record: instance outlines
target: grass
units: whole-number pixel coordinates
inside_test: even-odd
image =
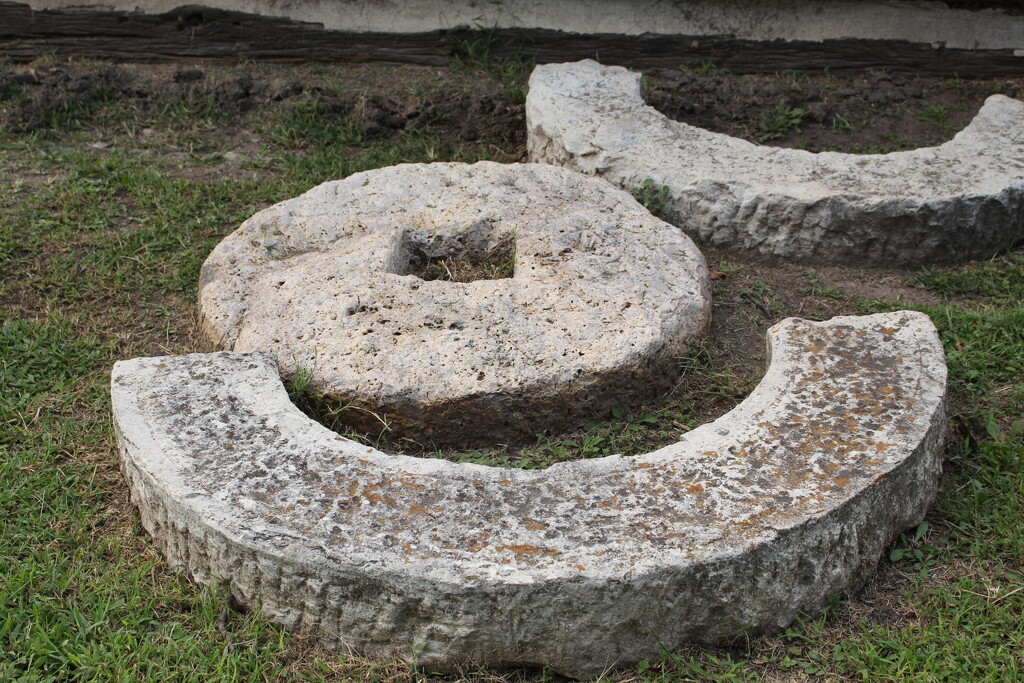
[[[448,31],[448,40],[451,47],[452,56],[451,69],[458,71],[485,74],[494,80],[501,91],[505,93],[514,104],[524,104],[526,99],[526,82],[534,65],[533,59],[526,56],[522,49],[522,45],[513,40],[511,44],[504,44],[497,25],[488,26],[477,23],[472,29],[463,27]],[[511,48],[511,55],[498,56],[504,47],[506,54]]]
[[[84,104],[57,104],[38,118],[44,125],[28,132],[0,129],[0,514],[0,681],[183,680],[423,681],[434,677],[401,664],[326,653],[251,614],[232,612],[222,591],[195,587],[169,570],[133,512],[119,474],[109,411],[109,369],[117,359],[194,350],[194,309],[198,266],[215,243],[252,212],[333,177],[404,161],[512,159],[516,153],[482,145],[451,148],[423,133],[399,133],[381,140],[364,141],[352,116],[332,113],[314,98],[233,120],[210,103],[184,100],[147,113],[118,110],[107,97]],[[758,680],[1012,680],[1024,677],[1024,567],[1024,463],[1024,258],[1018,253],[987,262],[914,274],[913,283],[938,298],[917,308],[929,314],[939,328],[950,368],[949,428],[944,485],[926,523],[897,539],[868,588],[772,636],[751,637],[722,648],[690,648],[609,676],[621,681]],[[710,340],[681,361],[691,378],[657,405],[616,410],[609,421],[593,422],[574,434],[542,438],[519,450],[492,449],[456,455],[459,459],[501,466],[541,467],[560,459],[640,452],[693,428],[709,402],[729,406],[749,392],[757,377],[731,363]],[[809,272],[801,276],[805,299],[868,312],[904,308],[904,302],[860,300],[839,290],[827,277]],[[724,304],[759,306],[781,317],[780,286],[758,270]],[[260,133],[260,153],[242,164],[228,164],[217,129],[237,125]],[[551,680],[545,671],[467,671],[463,678],[482,681]],[[19,104],[21,88],[4,92],[0,115]],[[735,263],[722,268],[725,283],[753,267]],[[131,132],[149,127],[158,133],[147,141]],[[98,138],[114,142],[106,150],[89,147]],[[205,152],[187,154],[194,142]]]
[[[799,132],[801,125],[810,112],[808,109],[792,107],[785,102],[779,102],[774,109],[763,112],[758,116],[758,127],[760,134],[758,138],[758,142],[764,142],[781,139],[791,132]]]

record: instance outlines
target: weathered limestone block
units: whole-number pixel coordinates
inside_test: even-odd
[[[255,352],[136,359],[115,364],[111,383],[114,420],[125,475],[145,527],[163,544],[169,563],[203,583],[224,582],[236,597],[288,627],[376,658],[402,658],[432,670],[477,665],[539,664],[571,676],[593,676],[609,666],[658,657],[659,642],[672,649],[687,641],[707,642],[784,627],[799,613],[819,611],[830,596],[855,590],[873,570],[882,551],[900,531],[920,521],[937,490],[941,461],[946,371],[942,349],[930,320],[920,313],[900,312],[814,323],[790,318],[769,331],[771,364],[759,386],[732,412],[685,435],[677,444],[640,456],[566,462],[535,472],[386,454],[343,438],[304,416],[290,403],[271,357]]]
[[[532,437],[545,429],[564,429],[607,413],[612,407],[648,400],[671,385],[689,340],[705,332],[710,316],[709,284],[703,257],[689,238],[648,212],[628,194],[601,180],[549,165],[480,163],[476,164],[416,164],[369,171],[326,184],[254,215],[215,249],[203,267],[199,297],[202,330],[217,349],[269,351],[287,376],[299,368],[312,373],[311,388],[344,404],[355,399],[364,410],[348,412],[355,426],[380,429],[375,413],[387,419],[394,433],[439,443],[494,442]],[[459,270],[458,262],[476,262],[478,269],[506,270],[514,259],[514,275],[464,282],[423,279],[423,268]]]
[[[530,160],[558,164],[605,178],[627,189],[640,186],[647,177],[670,190],[662,209],[668,220],[715,247],[797,261],[875,266],[896,265],[948,264],[989,257],[1024,240],[1024,103],[997,94],[989,98],[973,121],[952,140],[937,147],[879,155],[859,155],[766,147],[671,120],[642,102],[639,74],[589,61],[541,65],[531,75],[526,109]]]

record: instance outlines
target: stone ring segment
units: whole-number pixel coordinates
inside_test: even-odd
[[[260,352],[200,354],[118,362],[111,375],[113,416],[125,476],[145,527],[161,542],[170,563],[203,583],[225,583],[234,595],[290,629],[381,659],[399,658],[435,670],[457,670],[464,666],[542,665],[569,676],[589,677],[613,665],[637,663],[692,641],[715,642],[781,627],[863,584],[892,538],[921,520],[939,485],[947,371],[939,338],[927,315],[905,311],[814,323],[790,318],[769,330],[770,366],[758,387],[733,411],[682,436],[679,442],[651,453],[561,463],[544,470],[511,470],[386,454],[337,435],[299,412],[289,400],[272,358]]]
[[[991,96],[968,126],[941,146],[873,155],[819,152],[763,146],[672,120],[646,104],[641,96],[640,75],[619,67],[607,67],[588,59],[577,63],[538,65],[532,74],[526,108],[530,160],[558,164],[601,177],[631,190],[650,178],[656,188],[668,187],[661,209],[666,218],[717,249],[799,262],[881,266],[913,266],[956,263],[988,258],[1024,240],[1024,102],[1000,95]]]
[[[606,413],[613,407],[649,399],[674,381],[674,370],[689,341],[705,331],[711,314],[707,271],[700,252],[680,230],[652,216],[628,194],[599,179],[549,165],[480,163],[474,164],[409,164],[366,172],[318,186],[303,195],[257,213],[218,245],[202,268],[199,298],[202,331],[217,349],[266,351],[275,357],[285,376],[301,371],[311,376],[310,388],[343,404],[356,399],[365,410],[349,411],[356,427],[379,428],[383,417],[395,433],[439,443],[491,442],[531,437],[546,429],[564,429]],[[445,269],[473,259],[500,273],[468,282],[423,278],[423,267]]]

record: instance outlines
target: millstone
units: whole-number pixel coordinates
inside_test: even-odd
[[[548,165],[477,163],[392,166],[329,183],[254,215],[217,247],[203,266],[199,296],[202,331],[217,349],[266,351],[275,357],[284,375],[309,374],[311,389],[343,404],[354,400],[361,410],[347,411],[353,425],[376,430],[386,421],[394,434],[436,443],[493,443],[571,427],[622,406],[649,399],[670,386],[689,340],[705,332],[711,314],[707,271],[699,250],[676,228],[652,216],[628,194],[603,181]],[[442,280],[468,272],[469,282]]]
[[[589,60],[576,63],[539,65],[531,75],[526,110],[530,160],[558,164],[602,177],[630,190],[651,179],[655,188],[669,188],[661,208],[667,219],[717,248],[796,261],[874,266],[944,264],[985,259],[1024,240],[1024,103],[999,95],[990,96],[972,122],[951,141],[936,147],[877,155],[859,155],[766,147],[670,120],[642,101],[639,75],[620,67],[606,67]]]
[[[258,352],[201,354],[117,362],[112,373],[112,406],[122,466],[145,527],[160,541],[170,563],[203,583],[222,583],[243,603],[260,606],[269,618],[335,646],[352,647],[373,658],[401,658],[435,671],[478,665],[543,665],[573,677],[600,674],[606,667],[651,659],[688,641],[711,642],[786,626],[800,613],[819,611],[831,596],[854,590],[867,578],[887,544],[902,530],[920,521],[937,490],[941,460],[946,370],[941,346],[930,320],[920,313],[900,312],[814,323],[790,318],[769,330],[771,364],[759,386],[732,412],[685,435],[678,443],[648,454],[562,463],[541,471],[511,470],[386,454],[343,438],[303,415],[289,400],[272,357]]]

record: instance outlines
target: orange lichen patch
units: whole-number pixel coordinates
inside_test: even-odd
[[[851,479],[844,477],[838,477],[834,479],[835,485],[839,487],[844,487],[848,485]]]
[[[376,484],[372,483],[368,483],[363,486],[362,496],[371,504],[376,504],[380,502],[384,499],[383,495],[376,492],[381,488]]]
[[[525,528],[532,531],[539,531],[543,530],[547,528],[547,524],[536,523],[531,524],[527,524]]]
[[[558,553],[557,549],[545,548],[529,544],[513,544],[506,546],[497,546],[495,549],[500,552],[509,551],[513,552],[517,556],[527,556],[554,555]]]
[[[412,478],[404,478],[399,479],[399,485],[405,488],[418,492],[423,492],[427,490],[427,487]]]
[[[686,490],[693,494],[699,494],[704,492],[704,487],[698,483],[687,485]]]
[[[578,564],[574,567],[580,571],[583,571],[587,568],[583,565],[580,565]]]
[[[426,507],[419,505],[411,505],[407,513],[409,515],[424,515],[428,512]]]

